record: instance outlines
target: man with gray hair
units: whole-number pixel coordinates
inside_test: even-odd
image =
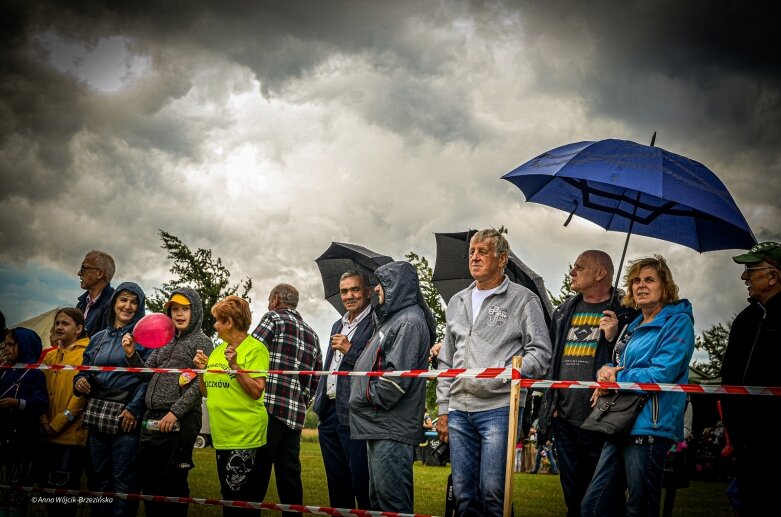
[[[107,253],[93,249],[86,254],[77,273],[80,278],[80,287],[86,290],[78,299],[76,307],[83,312],[85,319],[85,329],[88,335],[92,336],[108,327],[108,321],[106,314],[111,311],[109,304],[115,290],[110,284],[115,272],[115,266],[114,259]]]
[[[327,480],[330,506],[336,508],[370,508],[369,491],[369,477],[366,440],[351,439],[349,420],[349,403],[351,378],[347,376],[328,375],[320,377],[313,409],[320,419],[318,434]],[[349,270],[341,276],[339,286],[341,300],[347,312],[332,326],[330,347],[327,352],[324,366],[325,370],[346,372],[353,371],[356,361],[375,331],[369,276],[358,270]]]
[[[527,378],[543,378],[550,365],[551,347],[541,302],[529,289],[511,282],[504,272],[510,250],[507,240],[496,229],[478,231],[469,242],[469,270],[475,282],[451,298],[446,312],[447,326],[444,340],[438,356],[439,369],[509,367],[514,356],[523,356],[521,375]],[[450,443],[454,496],[458,503],[458,516],[503,515],[505,468],[509,424],[510,382],[501,379],[439,378],[437,386],[437,399],[439,411],[436,427],[442,440]]]
[[[271,374],[267,376],[264,401],[268,414],[267,442],[260,450],[261,498],[265,497],[273,465],[280,502],[284,504],[303,504],[303,488],[301,478],[300,441],[307,410],[317,387],[318,377],[313,375],[281,375]],[[279,284],[271,290],[268,301],[268,311],[252,334],[257,339],[264,343],[269,352],[270,360],[269,370],[308,371],[322,370],[322,359],[318,337],[314,331],[303,319],[296,309],[299,301],[299,292],[290,284]],[[286,512],[282,515],[299,515]]]

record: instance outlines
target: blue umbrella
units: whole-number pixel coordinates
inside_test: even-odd
[[[657,147],[643,145],[628,141],[610,139],[599,141],[586,141],[565,145],[542,154],[502,176],[522,190],[528,202],[535,202],[558,208],[570,214],[564,225],[576,214],[608,230],[627,233],[624,256],[630,235],[634,233],[681,244],[700,252],[728,249],[749,249],[757,240],[726,187],[716,175],[701,163]],[[624,259],[622,254],[619,275]]]

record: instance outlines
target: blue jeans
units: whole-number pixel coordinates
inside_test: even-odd
[[[558,465],[563,495],[568,509],[567,517],[579,517],[583,498],[595,472],[605,441],[601,434],[585,430],[560,418],[552,418],[552,424],[553,436],[555,440],[558,457]]]
[[[659,517],[663,472],[666,455],[673,442],[667,439],[649,436],[633,436],[621,442],[605,442],[595,474],[582,502],[581,509],[582,516],[609,516],[618,515]],[[624,500],[624,494],[628,489],[628,498]],[[622,501],[626,503],[624,508]]]
[[[94,477],[95,490],[100,491],[136,494],[140,493],[139,459],[139,432],[128,433],[120,432],[115,435],[108,434],[96,431],[89,431],[89,448]],[[104,503],[97,503],[92,506],[92,515],[104,516],[135,516],[138,512],[139,500],[125,500],[115,497],[112,504]]]
[[[549,473],[554,474],[558,474],[558,468],[557,464],[553,450],[553,445],[549,446],[539,446],[535,461],[535,465],[532,473],[536,474],[539,470],[542,462],[543,452],[545,452],[549,462]]]
[[[413,506],[413,468],[415,446],[391,440],[367,440],[367,444],[369,479],[369,495],[371,503],[371,510],[380,511],[389,511],[403,513],[414,513]]]
[[[505,469],[507,449],[509,414],[509,407],[478,412],[469,412],[450,410],[448,417],[448,429],[454,493],[457,501],[459,517],[492,515],[502,515],[504,499]],[[517,420],[522,419],[522,407]]]

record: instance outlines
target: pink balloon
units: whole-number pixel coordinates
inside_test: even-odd
[[[153,349],[162,347],[173,339],[175,330],[173,321],[166,314],[156,313],[150,313],[143,317],[137,322],[133,331],[133,339],[138,343],[144,347]]]

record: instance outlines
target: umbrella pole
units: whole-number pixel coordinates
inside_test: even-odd
[[[511,383],[508,425],[508,433],[505,476],[505,484],[503,514],[504,517],[511,517],[512,513],[512,503],[513,469],[518,428],[518,419],[521,389],[520,378],[516,379],[514,374]],[[516,356],[512,358],[512,368],[520,373],[522,362],[522,356]]]
[[[635,216],[637,211],[637,205],[639,202],[640,196],[640,192],[638,191],[636,200],[634,206],[632,216],[626,238],[619,265],[616,271],[616,277],[610,304],[615,313],[619,306],[619,304],[617,300],[621,274],[628,246],[628,244],[633,228],[635,220]]]
[[[619,265],[616,271],[616,279],[614,285],[613,293],[611,297],[611,305],[614,310],[619,306],[616,300],[620,281],[621,273],[627,250],[629,241],[633,228],[638,205],[641,194],[639,190],[634,204],[632,216],[626,238]],[[655,144],[656,134],[655,130],[651,139],[650,145],[652,148]]]

